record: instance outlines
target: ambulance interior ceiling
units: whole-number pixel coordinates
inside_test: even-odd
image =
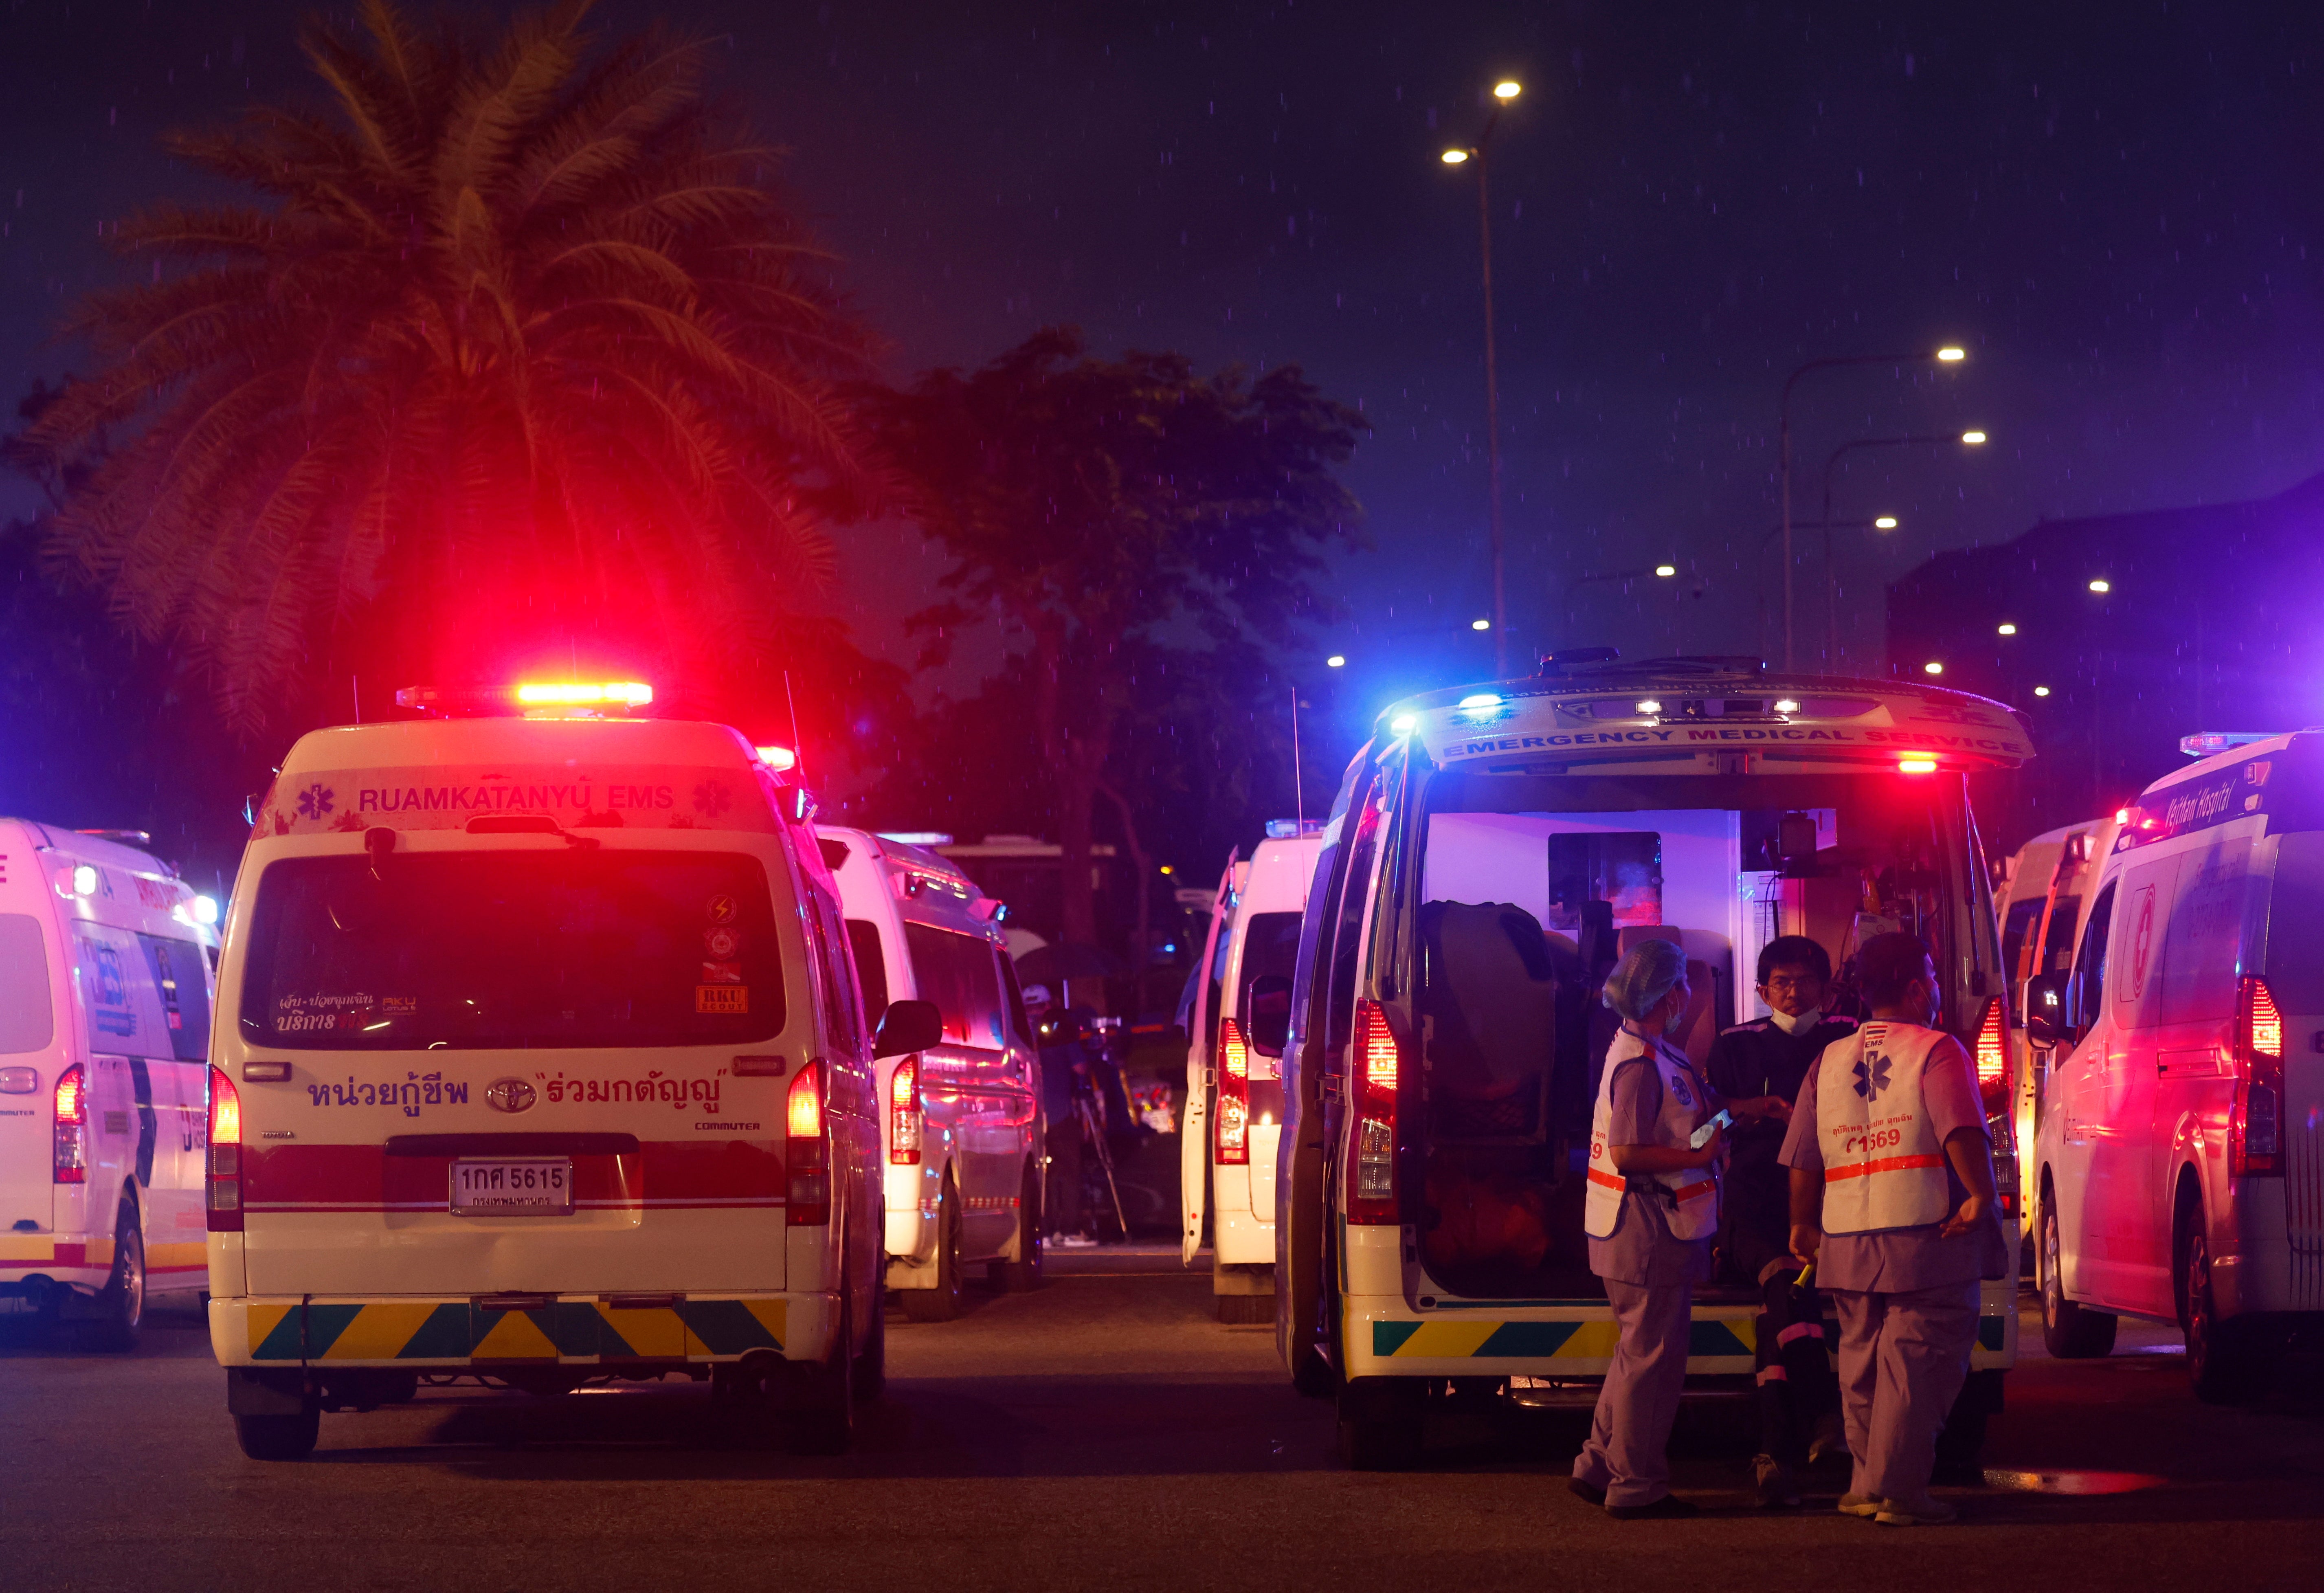
[[[1758,950],[1777,935],[1807,934],[1840,964],[1868,935],[1896,927],[1949,940],[1940,881],[1960,870],[1960,782],[1881,773],[1863,775],[1608,778],[1451,774],[1431,783],[1423,901],[1519,907],[1557,944],[1582,951],[1591,920],[1611,928],[1616,944],[1597,949],[1601,962],[1648,935],[1681,944],[1696,976],[1711,983],[1685,1025],[1685,1047],[1701,1061],[1719,1027],[1765,1014],[1755,990]]]

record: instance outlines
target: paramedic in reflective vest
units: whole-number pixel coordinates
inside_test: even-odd
[[[1933,1027],[1941,1010],[1938,976],[1928,948],[1914,935],[1890,933],[1871,937],[1858,953],[1858,982],[1872,1015],[1856,1034],[1828,1047],[1803,1082],[1782,1155],[1790,1171],[1794,1252],[1814,1261],[1818,1284],[1832,1299],[1840,1323],[1839,1375],[1853,1477],[1840,1510],[1891,1525],[1934,1524],[1955,1519],[1955,1508],[1929,1496],[1938,1431],[1967,1378],[1982,1279],[2006,1276],[2011,1258],[2000,1224],[1986,1122],[1972,1061],[1959,1041]]]
[[[1854,1033],[1856,1021],[1827,1012],[1832,967],[1823,946],[1805,935],[1784,935],[1768,942],[1757,957],[1757,993],[1770,1015],[1724,1030],[1711,1046],[1704,1072],[1736,1118],[1721,1190],[1721,1269],[1727,1278],[1752,1288],[1763,1301],[1756,1338],[1757,1382],[1761,1420],[1760,1452],[1753,1459],[1754,1489],[1761,1506],[1797,1506],[1801,1502],[1796,1472],[1805,1463],[1845,1455],[1837,1391],[1826,1349],[1821,1303],[1812,1281],[1800,1282],[1803,1262],[1791,1253],[1788,1171],[1779,1160],[1794,1104],[1806,1075],[1828,1045]]]
[[[1665,1031],[1685,1013],[1689,997],[1683,951],[1670,941],[1650,938],[1632,948],[1607,981],[1602,999],[1623,1020],[1608,1054],[1595,1109],[1584,1195],[1591,1267],[1601,1277],[1620,1332],[1595,1410],[1591,1435],[1574,1465],[1570,1489],[1619,1519],[1692,1515],[1696,1507],[1669,1494],[1666,1448],[1690,1354],[1692,1286],[1709,1276],[1711,1244],[1718,1228],[1717,1129],[1700,1148],[1690,1144],[1693,1132],[1718,1110],[1711,1091],[1686,1055],[1664,1039]]]

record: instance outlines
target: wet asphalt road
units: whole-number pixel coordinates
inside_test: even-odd
[[[2307,1378],[2259,1409],[2218,1411],[2194,1402],[2165,1333],[2126,1327],[2123,1351],[2098,1364],[2044,1361],[2035,1331],[1988,1441],[1989,1476],[2046,1472],[2094,1492],[1961,1491],[1962,1525],[1886,1530],[1829,1513],[1844,1477],[1823,1478],[1808,1511],[1772,1515],[1744,1507],[1750,1427],[1733,1406],[1689,1407],[1677,1442],[1679,1489],[1711,1513],[1690,1524],[1616,1524],[1566,1495],[1562,1480],[1587,1418],[1564,1411],[1468,1418],[1433,1435],[1428,1469],[1407,1476],[1350,1475],[1333,1463],[1331,1406],[1296,1396],[1275,1368],[1269,1331],[1211,1321],[1207,1276],[1130,1269],[1164,1263],[1098,1253],[1033,1296],[982,1296],[953,1324],[890,1323],[891,1390],[849,1458],[812,1461],[732,1444],[697,1389],[662,1389],[325,1416],[317,1458],[299,1466],[246,1461],[235,1447],[205,1337],[190,1311],[159,1312],[138,1354],[116,1359],[0,1334],[0,1587],[562,1593],[567,1589],[1083,1587],[1448,1589],[1633,1587],[1914,1588],[2318,1588],[2324,1573],[2324,1376]]]

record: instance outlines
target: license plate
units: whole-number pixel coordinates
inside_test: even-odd
[[[532,1158],[517,1160],[456,1161],[451,1165],[449,1208],[453,1213],[476,1215],[569,1215],[574,1211],[570,1158]]]

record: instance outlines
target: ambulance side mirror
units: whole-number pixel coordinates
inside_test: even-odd
[[[881,1018],[874,1038],[874,1059],[918,1052],[939,1045],[943,1042],[942,1016],[937,1005],[925,1000],[905,999],[890,1002]]]
[[[2066,1005],[2067,984],[2070,976],[2064,973],[2043,973],[2031,979],[2026,983],[2024,1028],[2033,1045],[2048,1050],[2070,1041]]]

